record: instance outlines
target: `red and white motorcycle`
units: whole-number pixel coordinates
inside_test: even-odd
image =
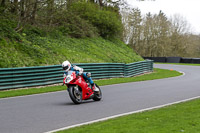
[[[71,99],[75,104],[79,104],[84,100],[93,99],[95,101],[100,101],[102,98],[102,93],[100,87],[96,84],[95,84],[98,90],[99,91],[94,91],[91,86],[90,83],[89,83],[84,79],[82,75],[75,75],[77,74],[73,71],[68,71],[67,76],[64,78],[63,83],[64,84],[68,87],[67,89],[69,93],[69,95]]]

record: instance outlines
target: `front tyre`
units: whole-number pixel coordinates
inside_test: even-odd
[[[102,93],[100,87],[96,84],[95,83],[96,87],[100,90],[98,92],[94,92],[94,95],[93,100],[96,101],[100,101],[102,98]]]
[[[72,101],[76,104],[80,104],[82,101],[82,92],[79,88],[78,86],[71,86],[67,89],[69,90],[69,95]]]

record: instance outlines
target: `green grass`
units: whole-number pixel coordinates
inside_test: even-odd
[[[7,41],[4,39],[0,39],[0,68],[17,67],[31,66],[35,66],[54,65],[61,64],[63,61],[68,60],[73,63],[103,63],[107,62],[112,63],[130,63],[139,61],[143,61],[143,58],[138,55],[130,48],[120,40],[114,41],[106,40],[102,38],[89,38],[79,39],[63,37],[61,36],[55,39],[47,37],[40,37],[37,36],[30,38],[23,37],[22,42],[15,42]]]
[[[99,80],[95,81],[99,86],[115,84],[130,82],[143,81],[147,80],[151,80],[165,78],[177,76],[181,75],[182,74],[176,71],[173,71],[162,69],[155,68],[153,73],[142,75],[134,77],[126,78],[115,78],[111,79]],[[28,95],[44,93],[64,90],[67,88],[64,86],[48,86],[50,87],[36,88],[22,89],[16,90],[0,91],[0,98],[12,97],[19,96]]]
[[[200,115],[199,111],[200,107],[200,99],[197,99],[192,101],[173,105],[159,109],[148,111],[142,113],[138,113],[109,120],[92,124],[79,127],[57,132],[58,133],[92,133],[96,132],[101,133],[199,133],[200,131]]]
[[[152,80],[165,78],[177,76],[183,75],[182,74],[176,71],[172,71],[164,69],[155,68],[153,73],[146,74],[134,77],[122,78],[115,78],[108,80],[99,80],[95,82],[99,85],[104,85],[117,84],[121,83],[134,82],[141,81]]]

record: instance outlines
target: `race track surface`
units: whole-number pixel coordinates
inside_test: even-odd
[[[107,117],[115,115],[139,110],[157,106],[195,97],[200,96],[200,66],[192,66],[170,65],[159,65],[157,64],[153,66],[155,67],[167,69],[172,69],[184,72],[186,74],[183,76],[156,80],[137,82],[120,84],[104,86],[101,87],[103,95],[103,99],[99,102],[87,101],[82,104],[78,105],[74,105],[70,99],[67,91],[56,92],[52,93],[18,97],[12,98],[0,99],[0,133],[41,133],[65,127],[72,125],[86,122]]]

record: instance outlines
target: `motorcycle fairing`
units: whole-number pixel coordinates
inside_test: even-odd
[[[85,81],[83,77],[84,76],[76,76],[75,72],[74,74],[73,72],[71,76],[74,78],[69,82],[68,86],[69,88],[69,85],[78,85],[82,90],[82,100],[85,100],[90,98],[93,93],[94,93],[90,87],[88,87],[88,85]],[[64,84],[66,80],[66,76],[64,79]],[[83,89],[84,88],[86,89]]]

